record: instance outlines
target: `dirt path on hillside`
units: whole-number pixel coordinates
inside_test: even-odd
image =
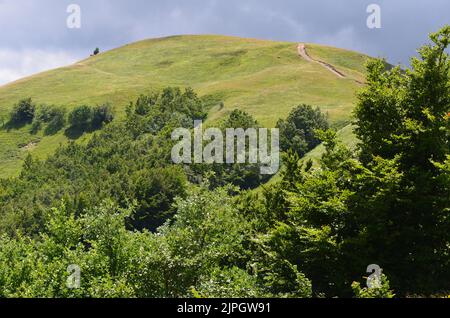
[[[309,62],[314,62],[314,60],[307,54],[305,44],[301,43],[298,46],[298,54],[304,59]]]
[[[339,71],[332,65],[319,60],[314,59],[307,53],[305,44],[301,42],[298,46],[298,54],[304,59],[309,62],[313,62],[317,63],[321,65],[340,78],[346,78],[346,75]]]

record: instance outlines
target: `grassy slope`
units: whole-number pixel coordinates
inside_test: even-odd
[[[278,119],[286,116],[292,107],[300,103],[307,103],[320,106],[329,116],[331,122],[341,127],[348,123],[355,100],[355,91],[360,85],[354,81],[363,79],[363,66],[366,56],[353,52],[311,44],[307,46],[311,56],[332,64],[350,77],[346,79],[340,79],[317,63],[308,63],[297,55],[297,43],[267,41],[223,36],[175,36],[165,38],[142,41],[100,54],[70,66],[46,72],[0,87],[0,116],[6,116],[14,103],[25,97],[31,97],[38,103],[64,105],[69,108],[82,104],[97,104],[110,101],[119,115],[123,115],[124,106],[139,94],[169,86],[192,86],[201,96],[208,96],[211,103],[210,120],[219,119],[234,108],[240,108],[254,115],[263,126],[273,127]],[[43,159],[68,139],[61,133],[50,137],[28,134],[29,126],[18,130],[0,131],[0,177],[16,175],[26,153],[30,152]],[[222,110],[217,106],[219,101],[224,101],[225,106]]]

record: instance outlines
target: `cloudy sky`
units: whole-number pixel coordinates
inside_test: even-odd
[[[450,22],[450,0],[218,0],[60,0],[0,0],[0,85],[34,73],[72,63],[89,55],[95,47],[100,47],[102,51],[135,41],[147,38],[179,34],[221,34],[277,40],[313,42],[356,50],[375,56],[385,57],[392,63],[408,64],[408,57],[414,54],[417,47],[427,42],[427,34]],[[365,23],[369,15],[366,11],[368,4],[377,3],[381,9],[381,29],[369,29]],[[67,9],[70,4],[78,4],[81,9],[81,29],[71,29],[67,28]]]

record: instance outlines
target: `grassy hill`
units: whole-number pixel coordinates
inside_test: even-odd
[[[307,43],[308,54],[313,58],[326,62],[345,74],[347,78],[339,78],[320,64],[309,62],[298,56],[297,43],[279,42],[223,36],[204,35],[200,36],[177,36],[141,41],[97,55],[70,66],[38,74],[0,87],[0,117],[6,118],[13,105],[22,98],[31,97],[38,104],[44,103],[72,107],[83,104],[93,105],[108,102],[112,104],[119,117],[123,116],[126,105],[140,94],[168,86],[191,86],[201,95],[210,107],[210,120],[217,120],[235,108],[249,112],[264,126],[273,127],[278,119],[285,117],[294,106],[303,103],[320,106],[323,111],[328,113],[331,124],[341,128],[348,124],[355,101],[355,91],[361,86],[360,82],[364,80],[364,63],[368,56],[354,52]],[[16,175],[26,154],[30,152],[43,159],[67,139],[62,132],[54,136],[32,135],[28,126],[13,130],[0,129],[0,177],[7,177]],[[219,106],[222,101],[225,107]]]

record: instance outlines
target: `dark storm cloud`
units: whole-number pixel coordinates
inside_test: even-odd
[[[408,57],[414,54],[416,48],[427,41],[427,34],[450,22],[450,1],[446,0],[408,0],[284,0],[178,0],[160,1],[138,0],[0,0],[0,83],[46,68],[57,66],[86,56],[97,46],[105,50],[145,38],[177,34],[222,34],[278,40],[316,42],[356,50],[375,56],[382,56],[394,63],[408,64]],[[380,4],[382,11],[382,29],[374,30],[368,29],[366,25],[367,14],[366,9],[369,3]],[[66,28],[67,6],[72,3],[79,4],[82,10],[82,29],[70,29]]]

